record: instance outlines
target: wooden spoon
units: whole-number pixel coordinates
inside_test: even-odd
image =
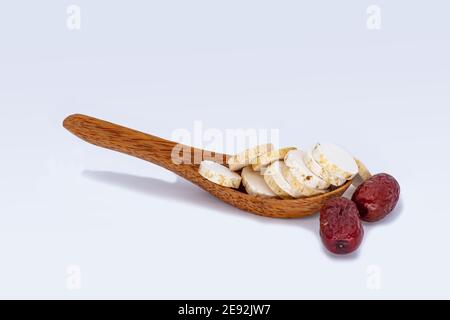
[[[172,160],[172,150],[180,144],[104,121],[80,114],[70,116],[64,120],[63,126],[72,133],[85,141],[98,146],[130,155],[153,163],[171,171],[197,185],[219,199],[237,208],[262,216],[277,218],[296,218],[306,216],[319,211],[326,200],[341,196],[353,182],[351,181],[336,189],[324,194],[306,198],[287,200],[272,198],[264,198],[250,195],[241,190],[237,190],[220,186],[205,179],[198,173],[199,165],[199,159],[194,159],[195,155],[201,159],[216,161],[221,158],[222,163],[226,163],[228,155],[215,153],[185,146],[191,153],[190,163],[175,164]]]

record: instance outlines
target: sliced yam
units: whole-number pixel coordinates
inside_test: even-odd
[[[240,175],[232,171],[226,167],[215,162],[207,160],[201,162],[199,170],[200,175],[212,182],[225,187],[235,188],[239,188],[242,179]]]
[[[242,178],[242,182],[248,194],[256,196],[267,197],[275,197],[277,196],[267,184],[264,179],[264,178],[260,173],[255,171],[249,166],[243,169],[241,174]]]
[[[267,170],[268,166],[263,166],[265,167],[261,167],[259,171],[260,174],[263,175],[264,175],[266,170]]]
[[[343,185],[346,181],[346,179],[341,179],[343,178],[336,177],[331,174],[326,170],[319,165],[315,160],[312,155],[312,152],[313,151],[309,150],[304,153],[304,162],[308,169],[323,180],[329,183],[334,186],[339,186]]]
[[[342,179],[349,180],[353,179],[358,173],[358,166],[355,160],[347,151],[340,147],[336,145],[327,143],[328,144],[323,144],[317,143],[312,150],[312,155],[315,161],[323,168],[329,173],[334,176]]]
[[[241,170],[243,168],[256,162],[256,159],[263,154],[267,153],[273,150],[273,144],[265,144],[261,145],[249,149],[239,153],[229,158],[227,162],[230,170],[235,171]]]
[[[278,185],[274,178],[270,175],[264,175],[264,179],[266,183],[273,192],[279,197],[283,199],[291,199],[294,197],[292,197],[278,186]]]
[[[296,198],[303,197],[307,197],[325,193],[327,191],[314,188],[311,188],[307,186],[303,183],[293,174],[292,169],[286,166],[285,166],[283,167],[282,168],[282,173],[284,177],[296,194]]]
[[[264,167],[265,167],[277,160],[283,160],[289,151],[296,150],[296,148],[292,147],[288,147],[286,148],[282,148],[277,150],[273,150],[264,154],[263,154],[257,158],[254,164],[252,164],[253,170],[258,171],[262,170],[260,169]]]
[[[293,189],[283,174],[283,171],[287,168],[283,161],[277,160],[270,165],[265,171],[264,176],[265,181],[272,191],[280,197],[284,199],[294,198],[298,198],[303,195]]]
[[[330,187],[330,183],[324,180],[317,175],[312,172],[306,165],[304,161],[304,152],[300,150],[293,150],[288,152],[284,159],[285,163],[289,168],[291,173],[298,182],[309,188],[314,189],[325,190]]]

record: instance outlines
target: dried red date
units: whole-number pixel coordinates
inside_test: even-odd
[[[353,252],[358,248],[362,241],[364,233],[362,225],[359,216],[358,209],[355,203],[345,198],[336,198],[326,202],[320,212],[320,234],[325,247],[330,251],[336,254],[347,254]]]
[[[400,193],[400,187],[396,179],[389,175],[384,173],[378,174],[367,180],[357,188],[352,198],[352,199],[356,204],[359,210],[361,219],[368,222],[374,222],[382,219],[393,211],[399,199]]]

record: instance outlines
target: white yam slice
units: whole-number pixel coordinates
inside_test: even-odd
[[[314,189],[325,190],[329,188],[330,184],[315,174],[305,165],[304,160],[304,152],[299,150],[293,150],[288,152],[285,158],[285,164],[289,167],[290,171],[295,179],[301,184],[309,188]]]
[[[305,185],[296,178],[289,167],[285,166],[283,167],[282,168],[282,173],[284,177],[294,191],[296,195],[296,198],[314,196],[314,195],[323,194],[327,191],[313,188],[310,188]]]
[[[272,191],[280,197],[285,199],[302,197],[303,195],[293,189],[283,174],[283,171],[287,168],[283,161],[277,160],[270,165],[265,171],[264,176],[265,181]]]
[[[264,175],[266,170],[267,170],[268,166],[263,166],[265,167],[261,167],[259,171],[260,174],[263,175]]]
[[[272,163],[277,160],[283,160],[288,152],[292,150],[296,150],[296,148],[292,147],[286,147],[288,148],[283,148],[276,150],[271,151],[267,153],[263,154],[257,158],[255,163],[253,165],[252,163],[253,170],[258,171],[263,167],[270,165]]]
[[[309,169],[316,175],[320,177],[320,178],[334,186],[339,186],[343,185],[346,181],[346,179],[339,178],[332,175],[318,164],[313,157],[312,154],[311,150],[308,150],[308,151],[304,153],[304,162],[308,169]]]
[[[260,145],[249,149],[239,153],[229,158],[227,162],[230,170],[235,171],[241,170],[243,168],[254,163],[256,163],[256,159],[261,155],[269,152],[273,150],[273,144],[266,144]]]
[[[287,193],[281,189],[275,181],[275,179],[270,175],[264,175],[264,179],[266,183],[273,192],[279,197],[283,199],[292,199],[292,197]]]
[[[242,178],[242,182],[248,194],[256,196],[267,197],[275,197],[277,196],[269,187],[266,183],[263,176],[259,174],[260,173],[255,171],[249,166],[243,169],[241,174]]]
[[[340,147],[333,144],[322,144],[318,143],[313,147],[312,154],[315,161],[323,168],[329,173],[334,176],[342,179],[349,180],[353,179],[358,173],[358,166],[356,162],[352,156],[345,150]]]
[[[201,162],[199,170],[200,175],[212,182],[225,187],[235,188],[239,188],[242,179],[240,175],[232,171],[226,167],[215,162],[207,160]]]

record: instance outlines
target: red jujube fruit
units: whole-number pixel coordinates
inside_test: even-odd
[[[363,227],[359,218],[358,208],[354,202],[345,198],[337,198],[329,200],[325,203],[320,212],[320,233],[322,241],[327,249],[333,253],[338,254],[347,254],[356,250],[360,245],[362,241],[364,233]]]
[[[357,188],[352,198],[352,199],[356,204],[359,210],[361,219],[368,222],[374,222],[382,219],[392,212],[399,200],[400,194],[400,188],[399,184],[394,177],[385,173],[375,175],[367,180]]]

